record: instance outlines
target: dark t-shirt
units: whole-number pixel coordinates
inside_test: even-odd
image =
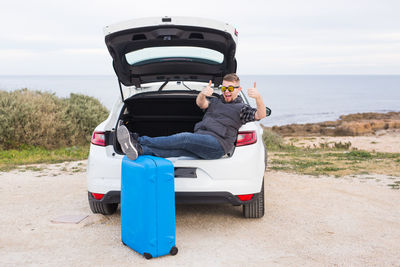
[[[255,114],[257,111],[257,109],[250,106],[251,105],[245,104],[244,105],[240,112],[240,119],[243,124],[247,123],[248,122],[255,121]],[[238,103],[243,102],[243,99],[241,97],[237,97],[233,102],[234,103]],[[216,101],[217,101],[217,98],[213,97],[208,99],[210,103],[211,104]],[[224,98],[223,95],[220,95],[220,99],[223,103],[227,103]]]

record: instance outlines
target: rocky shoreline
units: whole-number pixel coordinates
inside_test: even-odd
[[[400,129],[400,112],[390,112],[386,113],[359,113],[339,116],[341,117],[335,121],[327,121],[318,123],[296,124],[268,127],[263,127],[277,133],[282,136],[355,136],[375,134],[377,131],[384,130],[393,130]]]

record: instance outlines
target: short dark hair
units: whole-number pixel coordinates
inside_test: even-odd
[[[223,78],[223,80],[231,82],[240,82],[240,78],[234,73],[229,73],[231,74],[226,74]]]

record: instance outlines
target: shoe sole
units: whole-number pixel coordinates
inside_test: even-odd
[[[132,160],[136,160],[138,156],[138,152],[137,151],[133,145],[130,138],[130,134],[128,129],[123,125],[122,125],[117,128],[117,138],[119,143],[120,143],[122,151],[125,153],[128,158]]]

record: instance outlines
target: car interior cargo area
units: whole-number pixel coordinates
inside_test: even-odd
[[[169,92],[152,92],[139,94],[125,100],[125,108],[120,118],[129,130],[129,131],[137,133],[141,136],[157,137],[158,136],[166,136],[182,132],[193,132],[195,124],[203,119],[204,113],[196,104],[197,92],[193,91],[184,92],[167,91]],[[116,142],[116,149],[120,151],[118,142]]]
[[[127,113],[123,115],[123,120],[130,131],[138,133],[140,136],[144,135],[152,137],[165,136],[181,132],[193,132],[194,125],[202,119],[204,112],[197,106],[195,101],[197,94],[186,94],[169,92],[161,94],[147,93],[138,95],[125,101],[126,105]]]

